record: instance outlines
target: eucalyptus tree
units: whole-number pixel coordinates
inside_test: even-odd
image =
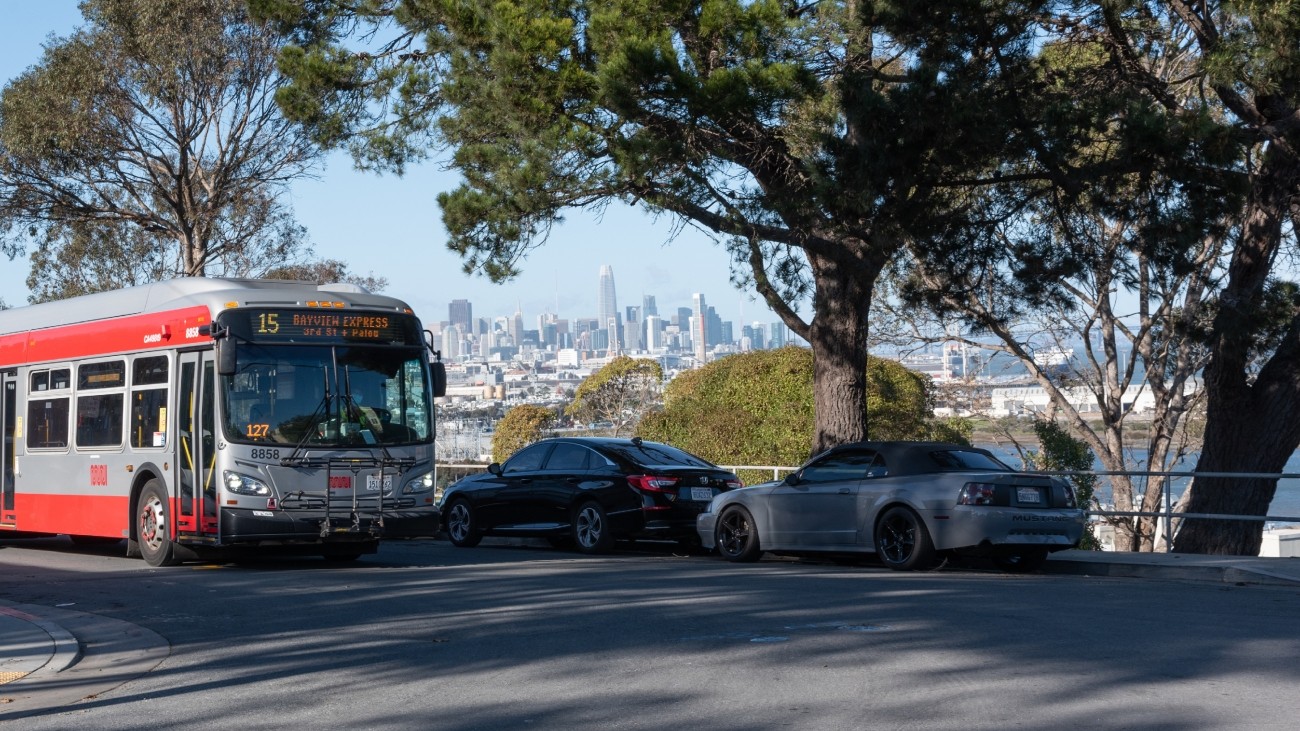
[[[971,223],[962,189],[985,184],[978,174],[1042,145],[1017,133],[1037,107],[1032,62],[1047,3],[745,0],[520,0],[512,3],[374,0],[251,0],[253,9],[297,32],[301,45],[285,49],[281,66],[295,81],[279,95],[283,108],[325,144],[347,146],[362,167],[397,171],[445,146],[464,184],[438,196],[451,249],[463,255],[466,269],[502,281],[517,275],[528,252],[543,243],[566,210],[628,203],[700,230],[733,254],[732,282],[751,289],[814,351],[816,421],[810,445],[814,450],[866,437],[867,317],[877,279],[892,257],[915,240],[946,249],[963,245],[960,231]]]
[[[1237,212],[1224,279],[1204,339],[1210,355],[1204,373],[1207,402],[1204,443],[1196,468],[1199,472],[1279,473],[1300,444],[1300,318],[1300,288],[1283,278],[1282,264],[1295,252],[1295,214],[1300,185],[1300,14],[1289,0],[1202,3],[1181,0],[1081,3],[1093,12],[1080,19],[1094,28],[1125,73],[1124,81],[1170,115],[1188,115],[1172,85],[1187,82],[1225,111],[1217,139],[1237,146],[1242,164],[1224,175],[1237,177],[1245,187],[1245,202]],[[1197,477],[1186,504],[1187,513],[1265,516],[1276,489],[1276,479],[1265,477],[1239,478]],[[1189,517],[1176,536],[1175,551],[1254,555],[1260,549],[1262,525],[1259,521],[1223,521]],[[1174,27],[1186,28],[1198,58],[1193,74],[1178,82],[1160,77],[1138,61]]]
[[[301,255],[306,238],[293,221],[283,194],[289,181],[307,174],[319,150],[299,126],[286,122],[273,98],[283,82],[275,66],[282,39],[266,24],[252,21],[242,0],[86,0],[81,7],[86,24],[68,37],[49,42],[40,61],[6,86],[0,99],[0,247],[12,258],[35,243],[32,277],[36,299],[131,284],[166,276],[253,275]]]
[[[1122,64],[1108,52],[1108,38],[1084,22],[1069,23],[1044,49],[1044,74],[1054,85],[1078,91],[1102,123],[1086,130],[1089,142],[1077,146],[1062,167],[1101,173],[1058,181],[1025,180],[1023,215],[989,230],[988,240],[955,277],[951,261],[901,260],[893,275],[905,300],[927,304],[934,317],[962,317],[967,330],[936,337],[1016,358],[1050,398],[1051,411],[1079,435],[1108,471],[1167,470],[1200,440],[1187,432],[1186,416],[1205,395],[1197,380],[1210,354],[1203,340],[1220,291],[1241,205],[1240,150],[1223,127],[1224,109],[1199,93],[1194,72],[1199,59],[1187,29],[1175,25]],[[1162,511],[1166,477],[1110,476],[1114,508],[1122,513]],[[1111,518],[1120,550],[1154,550],[1157,520],[1149,516]],[[1023,267],[1024,238],[1038,236],[1053,243],[1033,250],[1058,252],[1049,265],[1057,274],[1030,285],[1012,276]],[[1160,81],[1176,105],[1157,104],[1125,82],[1133,65]],[[1153,405],[1149,413],[1138,415],[1130,409],[1139,392]],[[1076,354],[1069,368],[1059,368],[1054,358],[1067,351]],[[1042,290],[1034,306],[1028,306],[1024,292]],[[1134,447],[1142,447],[1142,461],[1129,458]],[[1135,438],[1135,420],[1146,428]],[[912,338],[934,339],[917,330]]]

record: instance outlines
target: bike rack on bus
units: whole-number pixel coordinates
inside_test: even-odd
[[[326,538],[337,532],[360,532],[360,511],[362,499],[358,494],[357,476],[362,468],[379,468],[375,512],[377,516],[370,526],[370,533],[377,536],[381,534],[384,527],[384,478],[390,474],[396,476],[408,471],[414,466],[415,457],[341,457],[301,457],[294,460],[294,467],[324,468],[326,472],[325,489],[323,493],[325,516],[320,522],[320,538]],[[347,471],[352,473],[352,497],[350,514],[351,526],[348,531],[336,531],[331,523],[333,503],[330,485],[335,471]],[[299,490],[297,494],[300,499],[309,494]],[[394,493],[394,506],[398,502]]]

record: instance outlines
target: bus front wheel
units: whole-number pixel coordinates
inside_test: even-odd
[[[151,566],[159,567],[178,564],[175,547],[169,536],[170,530],[170,505],[166,490],[161,480],[151,479],[145,485],[140,495],[137,510],[137,536],[142,557]]]

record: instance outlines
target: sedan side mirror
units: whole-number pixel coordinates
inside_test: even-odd
[[[799,484],[800,480],[798,473],[791,472],[784,478],[782,482],[786,485],[793,486]]]
[[[502,469],[499,463],[494,462],[489,464],[487,468],[488,472],[499,477],[502,473]]]

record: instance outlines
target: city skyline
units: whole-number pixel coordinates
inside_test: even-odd
[[[552,312],[524,313],[519,305],[513,314],[474,314],[474,302],[457,298],[447,303],[445,319],[425,320],[440,338],[443,357],[451,361],[482,359],[534,349],[554,353],[567,349],[605,357],[623,353],[642,353],[650,351],[674,351],[691,356],[697,363],[707,362],[711,353],[763,348],[776,347],[790,340],[787,326],[778,320],[736,322],[722,318],[703,293],[692,293],[691,307],[677,307],[672,317],[659,317],[656,294],[644,294],[639,305],[627,305],[620,311],[617,304],[617,284],[612,265],[602,264],[597,271],[597,314],[563,317]]]
[[[482,276],[463,273],[463,259],[446,248],[446,235],[434,197],[459,183],[437,160],[411,166],[404,177],[357,172],[346,154],[328,154],[316,178],[295,181],[288,192],[297,221],[306,228],[317,257],[342,260],[353,274],[381,276],[390,282],[384,293],[408,302],[422,320],[436,322],[446,319],[448,302],[459,298],[472,302],[475,314],[510,315],[520,308],[529,322],[545,312],[569,319],[598,315],[596,278],[600,264],[612,265],[625,305],[644,301],[644,296],[656,297],[661,313],[690,305],[693,293],[704,292],[723,320],[736,323],[773,322],[777,317],[750,292],[741,292],[731,285],[730,258],[725,249],[691,226],[677,227],[669,216],[655,217],[616,203],[601,211],[566,211],[564,222],[555,224],[549,242],[526,253],[518,262],[522,274],[510,283],[493,284]],[[5,85],[41,59],[41,47],[51,33],[64,38],[83,22],[74,0],[53,0],[7,7],[6,23],[0,26],[0,79]],[[27,305],[29,260],[23,255],[11,261],[0,257],[0,297],[10,306]]]

